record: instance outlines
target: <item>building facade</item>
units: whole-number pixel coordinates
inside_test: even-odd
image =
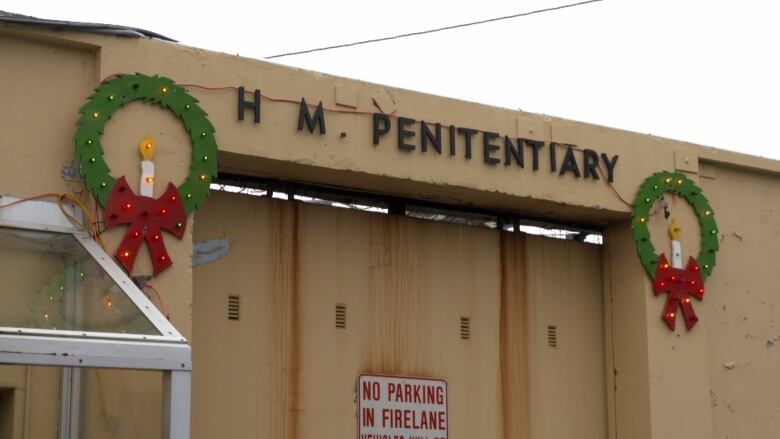
[[[194,175],[213,188],[201,204],[184,204],[187,216],[181,238],[162,232],[171,265],[159,272],[157,254],[141,245],[130,272],[192,347],[191,438],[382,438],[359,405],[366,398],[357,381],[362,376],[422,378],[447,384],[443,418],[427,430],[415,420],[397,431],[440,430],[435,438],[699,438],[772,437],[778,429],[780,355],[775,262],[780,255],[780,216],[771,199],[780,188],[779,162],[677,141],[355,81],[197,49],[162,40],[21,23],[0,23],[0,151],[0,195],[22,197],[64,192],[79,198],[95,213],[108,254],[121,250],[128,226],[103,229],[111,214],[85,176],[90,163],[77,153],[84,106],[101,96],[100,86],[139,73],[173,80],[158,100],[131,99],[111,114],[99,136],[103,159],[114,177],[124,176],[136,194],[145,181],[141,161],[154,161],[152,197],[164,196],[168,180],[176,185]],[[160,437],[163,382],[159,372],[89,368],[81,384],[80,437]],[[61,438],[62,368],[27,365],[0,365],[0,439]],[[704,299],[680,296],[680,305],[691,303],[699,320],[688,330],[685,307],[664,308],[671,293],[660,286],[662,260],[647,257],[647,244],[677,268],[672,254],[679,248],[684,264],[696,257]],[[212,127],[218,156],[198,155],[198,136],[186,116],[168,108],[166,93],[182,90],[196,99]],[[19,293],[1,293],[4,301],[35,314],[38,285],[20,282]],[[385,407],[420,408],[397,393],[372,421],[389,427],[396,419]],[[16,280],[26,263],[10,252],[3,277]],[[139,157],[138,147],[154,138],[154,159]],[[219,174],[191,172],[214,158]],[[674,219],[680,232],[668,233]]]

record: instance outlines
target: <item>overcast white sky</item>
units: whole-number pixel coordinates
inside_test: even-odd
[[[666,0],[608,0],[569,9],[434,34],[273,60],[280,63],[357,79],[494,105],[562,117],[780,159],[780,137],[777,132],[780,106],[780,3],[772,1]],[[56,19],[128,25],[154,31],[189,45],[253,58],[421,30],[507,15],[576,2],[572,0],[540,0],[459,2],[407,0],[251,1],[221,0],[214,2],[132,0],[128,2],[7,0],[0,2],[0,10]]]

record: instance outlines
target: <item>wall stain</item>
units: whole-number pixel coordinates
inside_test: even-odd
[[[427,310],[424,301],[425,297],[418,281],[422,269],[420,265],[424,258],[426,244],[421,224],[407,218],[394,216],[371,217],[369,237],[370,252],[368,297],[370,343],[365,351],[363,372],[426,376],[423,359],[422,346],[427,328],[421,322]]]
[[[275,438],[286,439],[299,439],[299,423],[300,404],[301,336],[300,239],[300,220],[299,203],[272,202],[272,256],[273,272],[274,346],[273,412],[271,429]]]
[[[502,417],[501,417],[503,437],[507,439],[521,439],[530,437],[530,418],[528,351],[529,350],[527,310],[527,265],[525,259],[525,238],[521,233],[500,233],[500,269],[501,273],[500,294],[500,322],[499,361]]]

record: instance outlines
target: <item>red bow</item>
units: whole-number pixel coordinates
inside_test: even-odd
[[[107,201],[104,211],[106,229],[121,224],[130,224],[115,254],[116,257],[128,273],[132,272],[133,265],[142,241],[146,241],[152,262],[154,277],[172,264],[163,241],[161,230],[165,230],[182,240],[186,226],[186,216],[184,207],[177,189],[170,181],[166,190],[161,197],[156,199],[148,197],[135,195],[127,183],[126,179],[123,175],[117,180]]]
[[[666,322],[670,329],[674,330],[676,321],[675,317],[678,306],[681,310],[688,330],[692,328],[698,320],[691,302],[690,295],[702,301],[704,295],[703,280],[700,273],[700,268],[694,258],[690,257],[687,267],[683,270],[671,267],[663,253],[657,263],[656,274],[653,282],[655,296],[663,292],[669,292],[662,318]]]

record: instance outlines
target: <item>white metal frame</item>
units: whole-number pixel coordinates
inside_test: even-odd
[[[116,283],[161,335],[151,335],[65,330],[55,330],[9,327],[0,327],[0,364],[63,366],[61,439],[78,439],[78,422],[72,417],[78,414],[78,398],[73,395],[79,388],[80,369],[70,369],[86,367],[128,369],[159,370],[163,372],[163,439],[189,439],[191,384],[191,349],[186,340],[103,249],[87,234],[70,224],[56,203],[40,201],[30,201],[0,210],[0,227],[64,233],[72,235]],[[1,197],[2,205],[17,199],[9,197]]]

